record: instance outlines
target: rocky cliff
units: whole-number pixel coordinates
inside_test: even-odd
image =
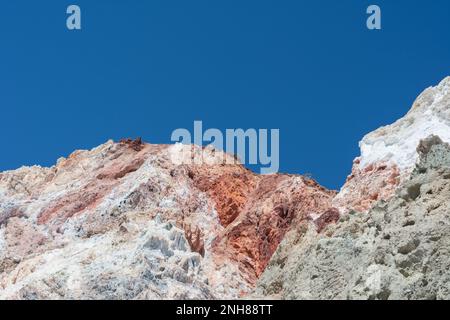
[[[450,141],[450,77],[436,87],[427,89],[417,100],[409,113],[397,122],[367,135],[361,142],[361,156],[354,161],[353,171],[339,193],[326,189],[307,177],[286,174],[258,175],[246,169],[231,156],[209,148],[179,145],[153,145],[137,140],[110,141],[90,151],[77,151],[48,169],[36,166],[0,173],[0,299],[206,299],[239,298],[247,296],[282,298],[448,298],[450,285],[448,280],[449,254],[446,244],[449,240],[449,147],[445,142]],[[204,161],[179,161],[201,153]]]
[[[202,148],[179,145],[167,146],[146,144],[138,140],[126,140],[116,143],[111,141],[90,151],[77,151],[51,168],[27,167],[0,174],[0,298],[34,299],[38,298],[133,299],[183,299],[238,298],[247,293],[253,286],[287,231],[305,219],[311,211],[320,213],[328,208],[335,193],[304,177],[291,175],[277,175],[259,176],[249,171],[232,159],[227,155],[216,151],[202,153],[209,165],[192,163],[176,165],[173,157],[197,153]]]
[[[409,179],[402,184],[388,201],[380,201],[369,211],[344,215],[337,224],[328,226],[325,232],[318,236],[312,231],[303,232],[296,230],[286,236],[260,280],[256,290],[257,295],[270,296],[288,299],[450,299],[450,248],[448,244],[450,240],[450,147],[434,135],[421,142],[419,149],[421,157]]]
[[[406,116],[393,124],[379,129],[366,136],[360,144],[362,155],[355,160],[352,174],[332,202],[340,211],[339,223],[327,225],[319,234],[307,225],[302,228],[293,229],[284,238],[258,282],[253,296],[289,299],[450,299],[450,248],[448,244],[450,240],[450,146],[445,142],[450,142],[450,77],[436,87],[427,89],[416,101]]]
[[[402,118],[392,124],[378,129],[365,136],[360,143],[361,156],[355,159],[352,171],[337,197],[333,200],[333,204],[346,212],[350,210],[367,211],[377,200],[385,200],[392,196],[399,184],[408,179],[410,174],[413,169],[418,158],[416,148],[420,141],[433,134],[438,136],[445,141],[450,141],[450,77],[446,77],[438,86],[428,88],[417,98],[409,112]]]

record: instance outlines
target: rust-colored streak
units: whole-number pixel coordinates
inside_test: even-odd
[[[218,257],[223,255],[236,262],[240,268],[247,276],[250,283],[254,283],[266,267],[270,259],[287,232],[306,219],[311,211],[322,212],[330,207],[331,200],[335,193],[327,190],[311,180],[289,175],[262,176],[258,185],[248,198],[247,202],[235,220],[228,227],[223,234],[217,237],[213,244],[213,250]],[[296,184],[300,178],[302,181],[301,185]]]

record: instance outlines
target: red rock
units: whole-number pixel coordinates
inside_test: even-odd
[[[227,226],[234,221],[247,202],[249,196],[255,189],[257,182],[261,179],[256,175],[242,166],[234,166],[213,167],[215,168],[195,166],[190,169],[189,175],[193,180],[196,187],[202,191],[208,193],[215,203],[215,207],[218,213],[222,226]]]
[[[250,283],[254,283],[265,268],[287,231],[304,221],[310,212],[321,212],[330,207],[332,199],[335,193],[327,190],[311,180],[299,176],[283,175],[262,176],[257,186],[249,196],[246,204],[233,223],[228,226],[224,233],[218,236],[213,245],[213,252],[219,257],[224,256],[238,264]]]
[[[127,139],[121,139],[119,142],[120,144],[125,145],[137,152],[141,151],[144,147],[144,143],[143,143],[141,138],[139,137],[133,140],[129,138]]]
[[[335,223],[339,221],[340,215],[339,210],[335,208],[330,208],[327,210],[314,221],[315,225],[316,223],[317,231],[318,233],[322,232],[324,228],[328,225],[332,223]]]

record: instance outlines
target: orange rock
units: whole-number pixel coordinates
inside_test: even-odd
[[[335,193],[327,190],[311,180],[299,176],[283,175],[260,176],[260,181],[254,190],[248,197],[247,202],[235,220],[227,228],[224,233],[218,236],[213,245],[213,252],[219,257],[223,256],[238,264],[240,269],[246,276],[250,283],[254,283],[265,268],[287,231],[306,220],[310,212],[322,212],[329,208],[333,197]]]
[[[197,167],[191,168],[190,173],[196,187],[202,191],[207,193],[213,200],[222,225],[226,227],[234,221],[247,202],[249,196],[255,188],[257,183],[260,178],[250,171],[240,166],[232,165],[234,166],[225,166],[217,168]]]

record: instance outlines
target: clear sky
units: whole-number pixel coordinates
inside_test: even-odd
[[[52,165],[59,156],[66,156],[76,149],[92,148],[110,139],[141,136],[150,143],[169,143],[171,132],[177,128],[192,128],[194,120],[201,120],[206,128],[280,128],[280,168],[282,172],[309,173],[328,188],[339,188],[349,173],[353,158],[359,154],[358,143],[362,136],[382,125],[389,124],[406,113],[417,95],[428,86],[436,84],[450,73],[450,0],[398,0],[287,1],[213,0],[28,0],[3,1],[0,5],[0,82],[1,134],[2,140],[0,171],[33,164]],[[382,8],[382,31],[369,31],[366,27],[366,7],[375,3]],[[82,31],[69,31],[66,27],[66,9],[69,4],[78,4],[82,11]]]

